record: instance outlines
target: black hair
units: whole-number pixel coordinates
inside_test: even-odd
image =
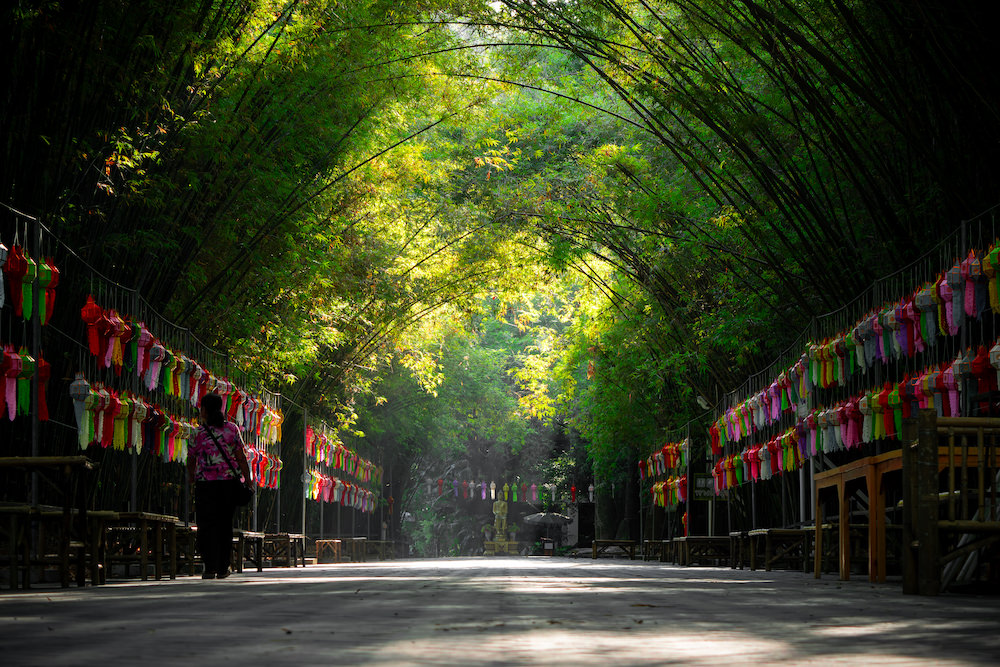
[[[215,393],[207,393],[201,400],[201,406],[205,412],[207,425],[215,427],[220,427],[224,425],[226,421],[226,417],[222,410],[223,401],[221,396]]]

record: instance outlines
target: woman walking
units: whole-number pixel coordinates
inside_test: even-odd
[[[204,563],[203,579],[226,578],[230,573],[233,520],[237,504],[236,496],[242,483],[237,471],[248,484],[251,479],[243,439],[237,426],[227,420],[222,408],[222,397],[210,392],[201,399],[201,413],[202,425],[188,450],[188,478],[195,488],[195,508],[198,527],[197,544]]]

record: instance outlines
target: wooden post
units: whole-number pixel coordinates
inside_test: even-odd
[[[941,576],[939,558],[938,509],[939,498],[937,436],[937,419],[935,410],[920,410],[919,419],[919,428],[915,461],[916,476],[914,493],[916,502],[913,517],[915,538],[918,545],[916,554],[917,560],[917,587],[919,595],[939,595],[941,585]]]
[[[902,531],[902,554],[903,594],[918,594],[917,573],[917,562],[915,542],[915,528],[912,524],[915,513],[916,500],[915,487],[916,472],[915,457],[915,449],[917,442],[918,423],[916,419],[903,420],[903,431],[901,447],[903,502]]]

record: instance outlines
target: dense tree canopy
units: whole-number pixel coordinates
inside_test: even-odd
[[[383,2],[200,0],[196,2],[19,2],[1,11],[8,54],[3,86],[0,201],[37,216],[81,256],[238,361],[243,371],[344,427],[344,439],[395,462],[399,496],[416,499],[425,479],[451,464],[470,474],[558,474],[587,460],[600,481],[623,479],[637,452],[664,432],[706,417],[697,400],[710,403],[784,351],[813,317],[849,302],[876,278],[908,264],[957,223],[995,205],[1000,131],[995,43],[979,8],[952,2],[542,0]]]

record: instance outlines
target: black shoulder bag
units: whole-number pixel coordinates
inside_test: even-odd
[[[254,490],[248,481],[241,481],[241,475],[224,449],[215,435],[209,427],[205,426],[204,428],[213,441],[228,464],[235,476],[234,483],[235,481],[233,495],[236,506],[247,506],[254,497]]]

